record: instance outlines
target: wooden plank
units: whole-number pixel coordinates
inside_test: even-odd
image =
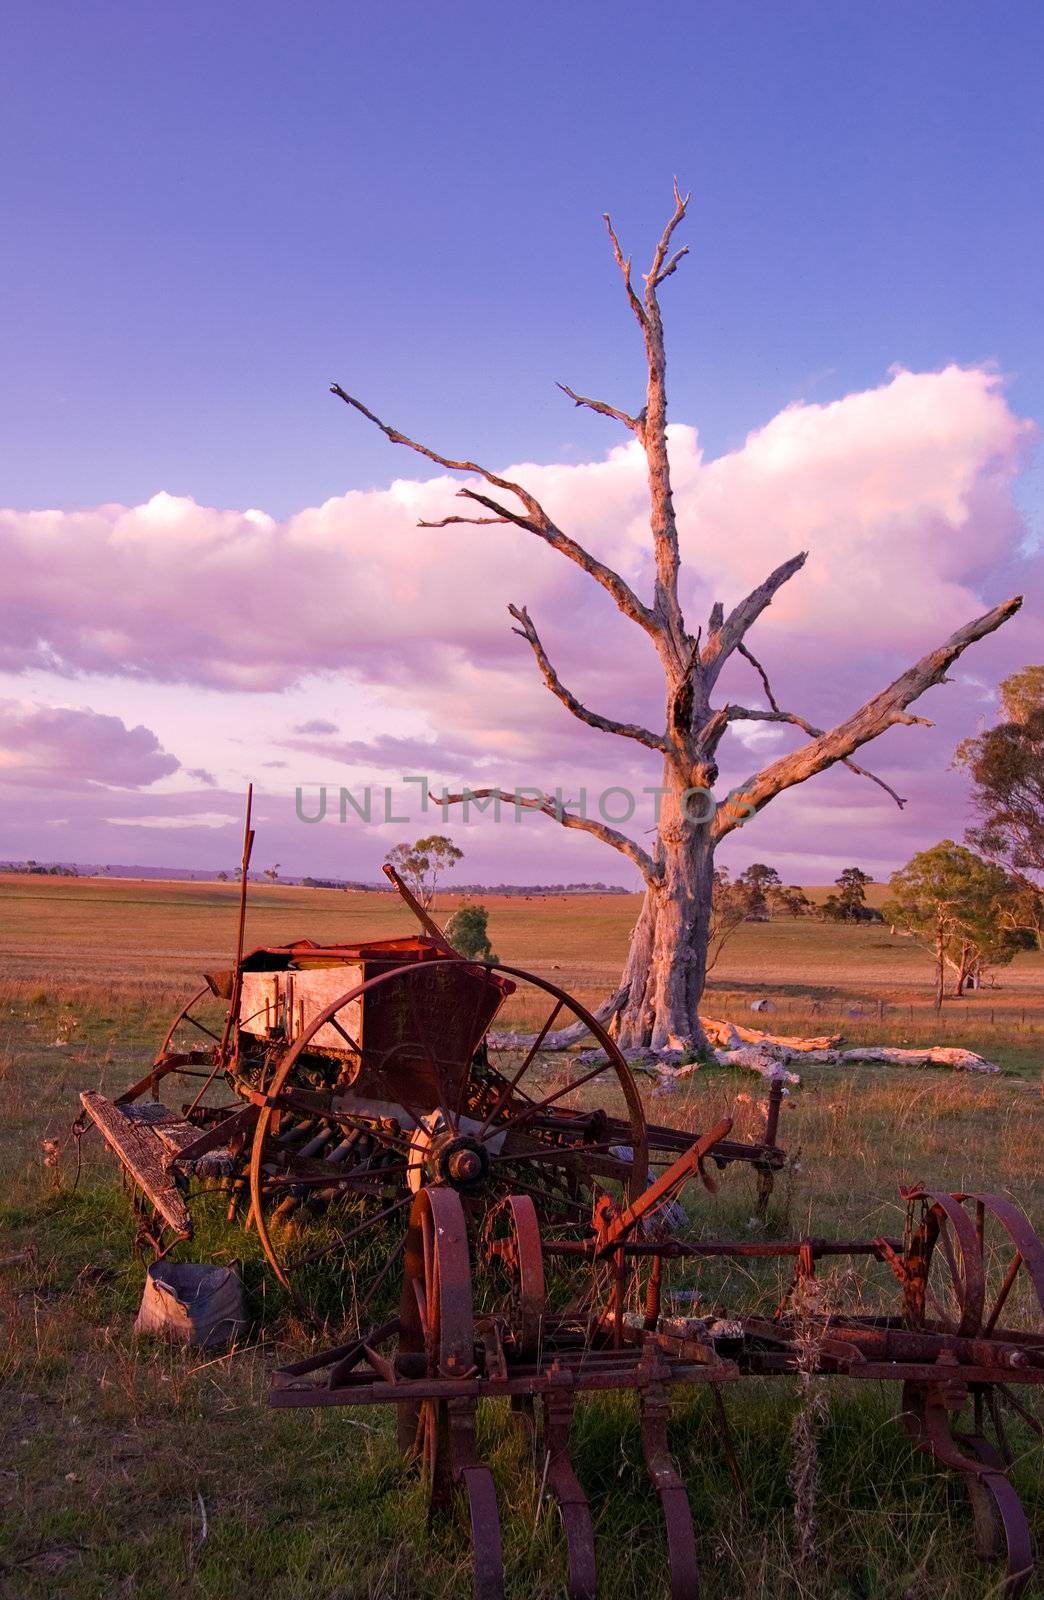
[[[187,1236],[191,1233],[190,1219],[184,1200],[166,1168],[167,1151],[154,1128],[142,1120],[129,1118],[115,1105],[97,1092],[84,1090],[80,1097],[82,1105],[133,1182],[145,1193],[167,1226],[177,1233]]]

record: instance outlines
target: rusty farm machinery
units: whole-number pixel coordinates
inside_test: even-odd
[[[423,925],[417,936],[324,946],[305,940],[243,952],[248,822],[238,947],[233,969],[212,975],[176,1015],[149,1070],[121,1094],[81,1093],[81,1126],[96,1125],[120,1164],[139,1219],[139,1242],[161,1256],[193,1236],[195,1198],[217,1188],[229,1214],[255,1233],[274,1274],[311,1322],[364,1325],[407,1246],[407,1212],[423,1186],[443,1184],[457,1193],[469,1219],[480,1221],[506,1194],[527,1194],[546,1228],[567,1236],[587,1224],[598,1187],[637,1200],[661,1165],[674,1161],[692,1142],[691,1132],[647,1123],[635,1078],[614,1041],[583,1005],[546,977],[496,963],[462,960],[391,868],[388,873]],[[771,1097],[764,1137],[756,1143],[717,1139],[708,1157],[721,1168],[740,1161],[754,1167],[762,1206],[785,1156],[777,1144],[779,1089]],[[567,1027],[594,1042],[593,1059],[550,1066],[543,1046],[553,1032]],[[529,1029],[520,1045],[517,1024]]]
[[[1006,1559],[1005,1593],[1018,1595],[1034,1568],[1032,1533],[1008,1471],[1017,1434],[1042,1433],[1032,1402],[1044,1379],[1044,1247],[1025,1215],[1004,1196],[904,1189],[904,1236],[852,1240],[703,1237],[677,1199],[693,1179],[715,1188],[713,1172],[740,1162],[754,1168],[762,1209],[785,1157],[776,1139],[783,1084],[772,1085],[762,1139],[734,1141],[728,1117],[699,1132],[649,1123],[629,1064],[594,1015],[550,979],[497,963],[463,960],[398,881],[423,927],[419,935],[321,947],[305,939],[243,953],[248,823],[237,957],[178,1012],[149,1071],[114,1100],[84,1092],[82,1120],[96,1125],[119,1160],[139,1214],[139,1237],[160,1255],[192,1237],[194,1196],[210,1188],[259,1240],[272,1271],[313,1324],[342,1326],[341,1344],[279,1370],[269,1399],[274,1407],[396,1406],[400,1446],[419,1465],[432,1514],[466,1503],[478,1600],[502,1596],[504,1573],[496,1489],[475,1440],[481,1404],[500,1400],[521,1431],[542,1486],[560,1508],[571,1598],[589,1600],[596,1592],[594,1519],[569,1448],[572,1418],[582,1396],[621,1389],[637,1396],[642,1457],[664,1517],[671,1600],[693,1600],[698,1592],[697,1544],[686,1488],[667,1439],[672,1396],[701,1386],[709,1395],[716,1435],[742,1494],[724,1397],[745,1378],[839,1378],[900,1384],[902,1425],[916,1446],[959,1475],[971,1501],[978,1553]],[[773,1304],[738,1313],[721,1304],[717,1273],[728,1261],[770,1269],[790,1283]],[[815,1293],[822,1261],[858,1262],[882,1279],[872,1315],[862,1292],[851,1313]],[[595,1046],[581,1057],[548,1059],[546,1045],[566,1028]]]
[[[917,1447],[959,1475],[971,1501],[978,1555],[1007,1561],[1003,1592],[1018,1596],[1033,1574],[1034,1548],[1030,1525],[1008,1474],[1019,1424],[1041,1433],[1031,1402],[1044,1380],[1044,1248],[1023,1213],[1003,1196],[905,1190],[905,1237],[850,1241],[737,1242],[679,1237],[662,1225],[663,1207],[696,1175],[731,1127],[726,1120],[695,1141],[655,1182],[628,1201],[599,1195],[584,1236],[567,1239],[542,1227],[531,1195],[513,1192],[499,1201],[476,1232],[459,1192],[447,1184],[424,1185],[411,1204],[398,1313],[367,1335],[279,1370],[269,1399],[275,1408],[395,1405],[401,1449],[419,1464],[431,1514],[450,1509],[459,1491],[470,1520],[474,1588],[478,1600],[500,1600],[505,1590],[500,1524],[494,1481],[476,1446],[476,1418],[482,1402],[501,1401],[523,1433],[540,1485],[557,1501],[565,1540],[570,1600],[592,1600],[596,1592],[595,1531],[590,1505],[569,1452],[570,1429],[578,1398],[624,1389],[637,1395],[642,1455],[664,1518],[671,1600],[695,1600],[699,1593],[697,1543],[686,1488],[667,1441],[672,1395],[701,1386],[711,1395],[716,1439],[743,1494],[723,1396],[744,1378],[830,1377],[901,1385],[901,1424]],[[773,1315],[734,1315],[717,1307],[701,1315],[693,1298],[680,1316],[663,1290],[668,1267],[740,1257],[793,1263],[793,1285]],[[893,1278],[899,1304],[890,1315],[845,1314],[808,1295],[823,1257],[880,1262]]]

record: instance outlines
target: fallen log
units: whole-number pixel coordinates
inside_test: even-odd
[[[718,1048],[731,1048],[737,1039],[745,1044],[779,1046],[796,1053],[803,1053],[830,1048],[839,1044],[842,1036],[838,1034],[807,1038],[778,1036],[730,1022],[701,1016],[700,1021],[709,1043]]]

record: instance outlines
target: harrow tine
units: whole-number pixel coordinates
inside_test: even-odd
[[[641,1442],[647,1471],[660,1499],[666,1527],[670,1570],[671,1600],[699,1600],[700,1587],[695,1537],[687,1493],[668,1446],[667,1431],[670,1403],[663,1380],[668,1370],[657,1360],[653,1347],[648,1344],[642,1358],[643,1371],[639,1380]]]
[[[987,1560],[1006,1555],[1007,1567],[1003,1593],[1011,1600],[1021,1594],[1033,1574],[1034,1542],[1026,1514],[1017,1493],[1006,1474],[1003,1460],[987,1440],[975,1434],[953,1434],[945,1395],[937,1386],[904,1385],[903,1424],[917,1446],[960,1475],[971,1504],[975,1525],[977,1550],[981,1559]]]
[[[570,1388],[551,1390],[544,1398],[544,1436],[547,1453],[547,1481],[559,1507],[567,1545],[569,1592],[570,1600],[594,1600],[596,1589],[595,1551],[592,1520],[588,1501],[574,1470],[568,1450],[568,1436],[574,1408],[574,1397]]]
[[[488,1467],[476,1463],[465,1467],[460,1476],[467,1495],[472,1539],[475,1600],[504,1600],[504,1575],[499,1515],[492,1474]]]

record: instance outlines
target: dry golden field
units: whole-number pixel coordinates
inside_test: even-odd
[[[89,1139],[77,1187],[67,1135],[80,1087],[120,1088],[146,1064],[171,1014],[205,969],[229,964],[239,897],[234,885],[24,878],[0,875],[0,1259],[33,1245],[32,1263],[0,1270],[0,1596],[236,1600],[272,1589],[287,1600],[384,1600],[468,1593],[467,1545],[453,1528],[425,1531],[417,1488],[395,1452],[389,1418],[269,1412],[263,1404],[270,1370],[296,1332],[265,1293],[263,1273],[238,1232],[202,1229],[195,1260],[240,1254],[260,1324],[250,1348],[216,1362],[137,1344],[130,1330],[142,1286],[129,1219],[111,1164]],[[1044,1037],[1044,957],[1027,954],[997,976],[997,985],[932,1014],[928,957],[884,929],[788,922],[744,927],[715,970],[706,1010],[753,1025],[751,999],[771,998],[773,1032],[842,1032],[852,1041],[965,1043],[1002,1064],[996,1079],[890,1068],[810,1071],[786,1104],[781,1138],[791,1156],[767,1223],[771,1235],[860,1236],[897,1229],[899,1181],[1007,1191],[1044,1227],[1041,1072]],[[814,1573],[795,1568],[788,1463],[794,1392],[754,1384],[730,1404],[748,1500],[743,1512],[726,1471],[711,1412],[702,1396],[681,1402],[673,1439],[691,1494],[709,1600],[740,1595],[960,1600],[998,1594],[996,1572],[977,1567],[962,1491],[908,1446],[894,1422],[896,1394],[835,1389],[821,1451],[819,1559]],[[641,1465],[634,1408],[625,1400],[587,1404],[578,1423],[577,1463],[593,1503],[605,1597],[657,1600],[668,1593],[661,1536]],[[588,1002],[599,1000],[618,973],[637,900],[611,896],[488,900],[491,939],[501,959],[550,976]],[[493,1416],[484,1438],[500,1487],[513,1598],[563,1594],[562,1538],[505,1420]],[[252,887],[247,942],[330,941],[412,931],[409,915],[392,895]],[[649,1094],[650,1116],[691,1128],[729,1109],[742,1137],[758,1130],[760,1080],[706,1067],[672,1095]],[[714,1199],[692,1196],[694,1223],[713,1235],[750,1228],[750,1174],[734,1173]],[[1015,1477],[1044,1538],[1044,1453],[1026,1437]],[[719,1286],[733,1301],[766,1288],[734,1269]],[[50,1165],[46,1139],[63,1145],[59,1165]]]

